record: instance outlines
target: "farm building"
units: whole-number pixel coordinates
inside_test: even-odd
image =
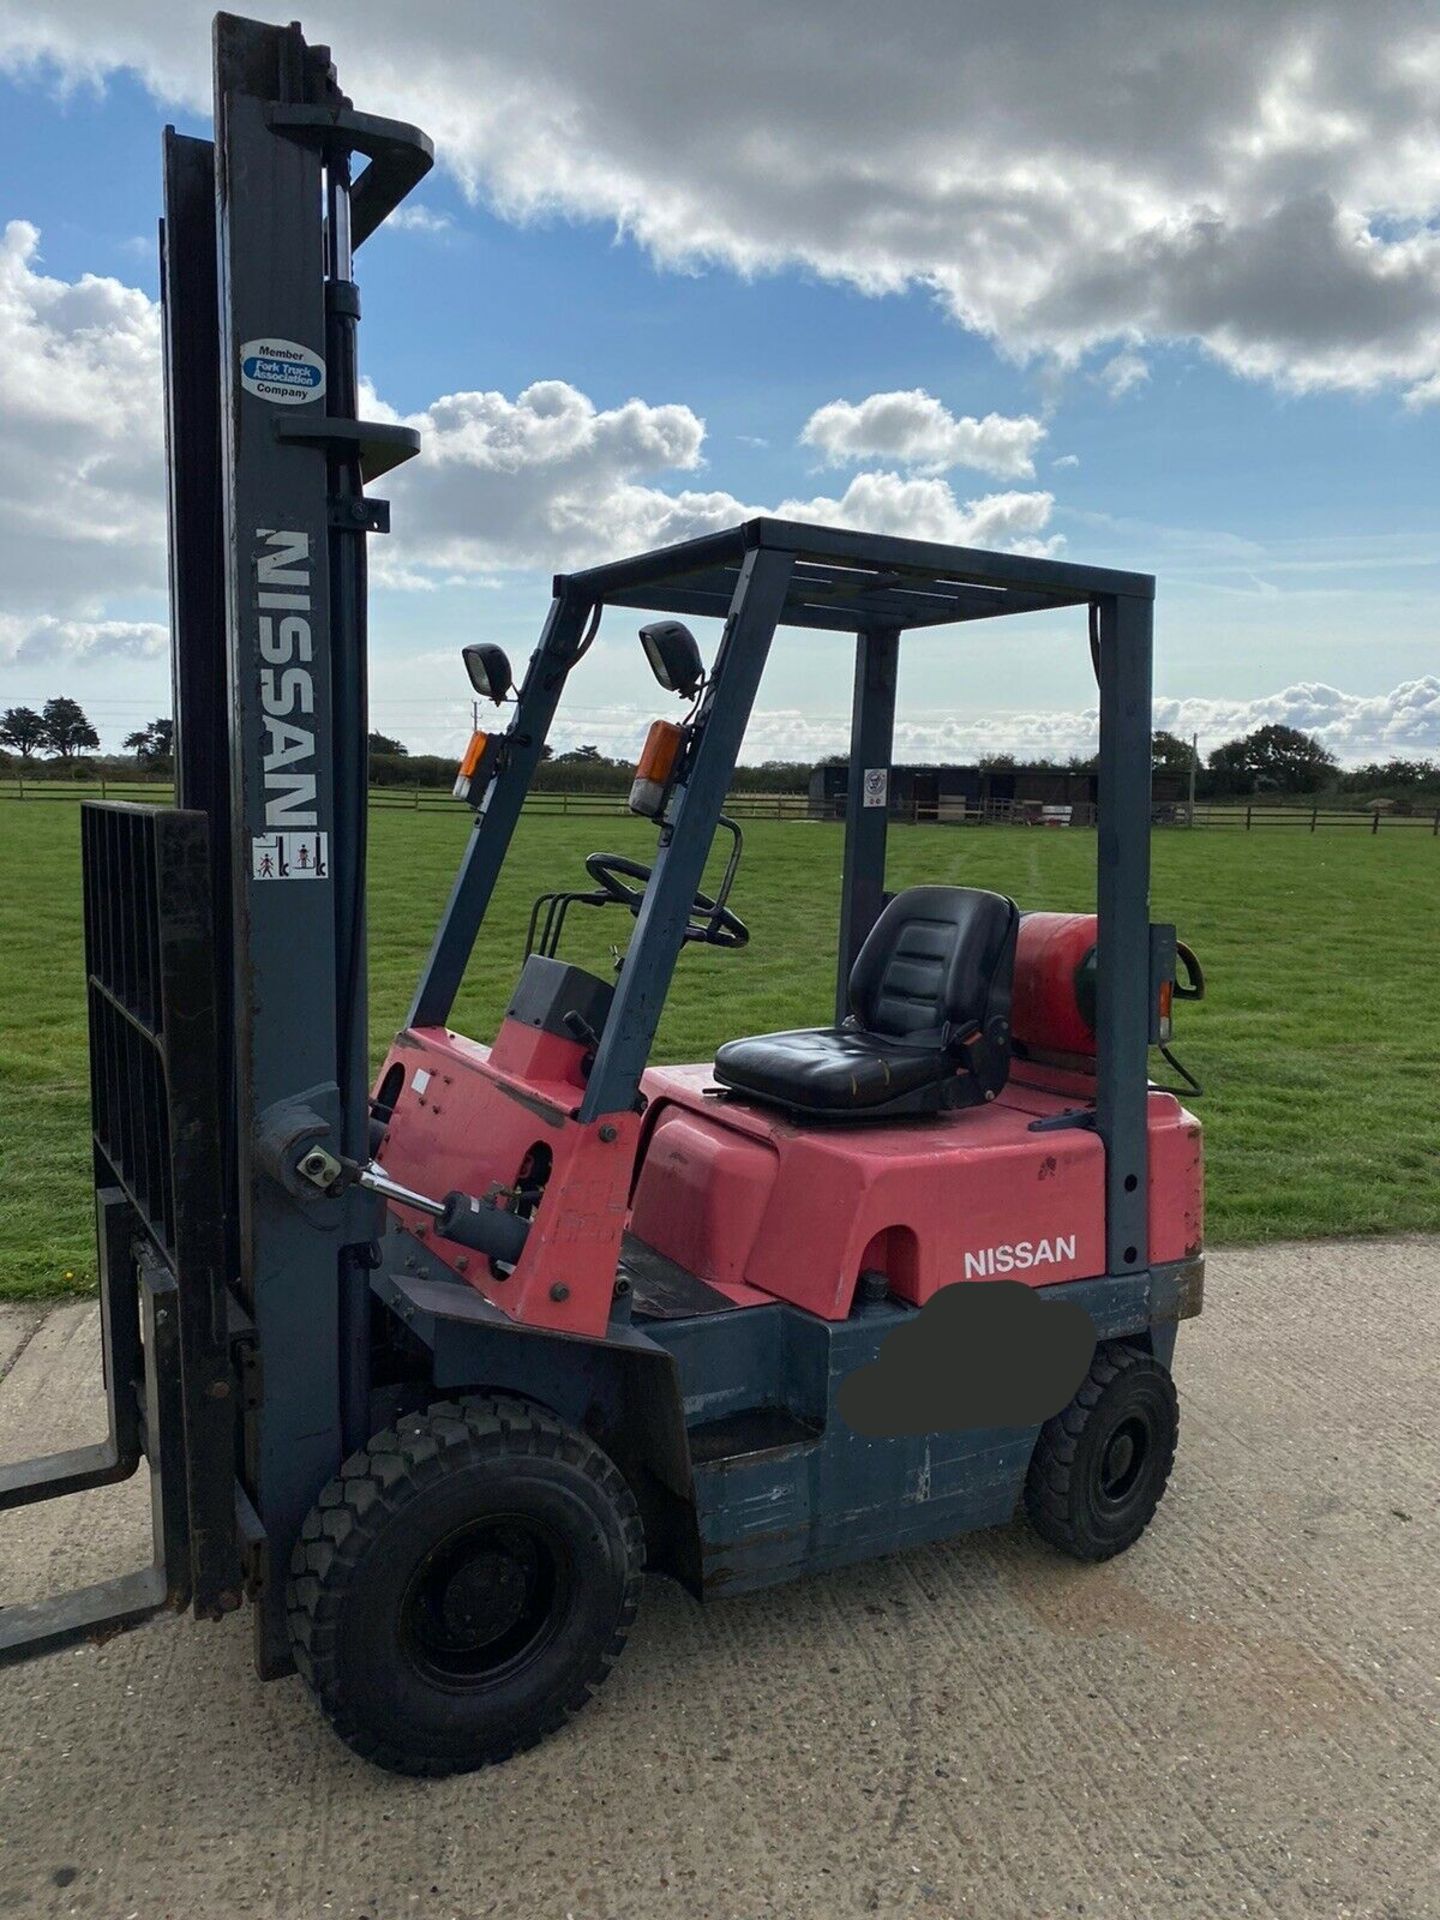
[[[1030,767],[988,767],[953,765],[893,765],[888,771],[888,810],[893,817],[918,821],[1012,820],[1082,825],[1093,823],[1098,786],[1097,771]],[[809,792],[811,818],[843,818],[846,804],[847,766],[826,764],[812,770]],[[1153,803],[1162,818],[1186,805],[1187,775],[1157,768],[1153,776]]]

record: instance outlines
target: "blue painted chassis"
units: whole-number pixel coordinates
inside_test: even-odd
[[[758,1307],[614,1325],[604,1341],[582,1340],[520,1328],[422,1252],[416,1242],[397,1228],[385,1240],[385,1257],[372,1282],[377,1295],[429,1352],[434,1387],[441,1395],[484,1389],[530,1397],[617,1449],[623,1468],[660,1488],[668,1519],[650,1530],[651,1560],[699,1593],[737,1592],[1011,1520],[1040,1428],[982,1429],[870,1440],[855,1433],[834,1409],[838,1386],[851,1372],[875,1359],[885,1338],[917,1311],[893,1300],[862,1308],[845,1321],[829,1322],[780,1301]],[[1072,1282],[1036,1291],[1085,1306],[1099,1340],[1131,1340],[1170,1368],[1180,1320],[1201,1311],[1203,1257],[1137,1274]],[[696,1434],[755,1409],[775,1409],[792,1423],[784,1443],[697,1459]]]

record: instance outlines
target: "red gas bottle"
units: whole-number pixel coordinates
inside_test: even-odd
[[[1092,1062],[1096,1052],[1095,960],[1098,922],[1094,914],[1033,912],[1022,915],[1019,926],[1013,976],[1012,1025],[1014,1042],[1030,1054],[1064,1054]]]

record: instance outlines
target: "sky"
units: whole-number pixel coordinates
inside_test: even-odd
[[[552,573],[690,536],[759,512],[1138,570],[1157,576],[1156,723],[1213,745],[1271,719],[1315,730],[1343,761],[1440,753],[1440,494],[1440,16],[1408,0],[1230,0],[1061,8],[1043,0],[786,1],[540,0],[526,6],[349,3],[305,9],[310,41],[328,41],[358,107],[419,123],[436,139],[436,171],[357,258],[368,410],[421,427],[423,455],[382,482],[396,531],[372,542],[372,723],[418,750],[455,750],[470,727],[460,646],[491,638],[522,667],[543,620]],[[209,9],[180,0],[0,1],[0,707],[78,697],[110,746],[169,708],[156,222],[161,128],[209,132]],[[1081,611],[912,637],[902,645],[897,758],[1092,750],[1095,706]],[[773,654],[743,757],[810,757],[845,744],[851,665],[844,637],[785,633]],[[615,609],[567,694],[555,740],[630,754],[661,706],[626,613]]]

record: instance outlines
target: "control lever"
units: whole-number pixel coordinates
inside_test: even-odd
[[[444,1205],[391,1179],[373,1160],[370,1165],[359,1170],[355,1177],[356,1183],[365,1190],[439,1219],[444,1211]]]
[[[441,1200],[432,1199],[393,1180],[373,1162],[356,1174],[356,1183],[364,1189],[393,1202],[424,1213],[436,1221],[436,1231],[441,1237],[513,1266],[520,1259],[532,1224],[529,1219],[497,1206],[492,1197],[479,1198],[454,1189]]]
[[[577,1009],[571,1009],[564,1014],[562,1023],[569,1034],[576,1040],[593,1050],[598,1048],[601,1039],[593,1026]]]

